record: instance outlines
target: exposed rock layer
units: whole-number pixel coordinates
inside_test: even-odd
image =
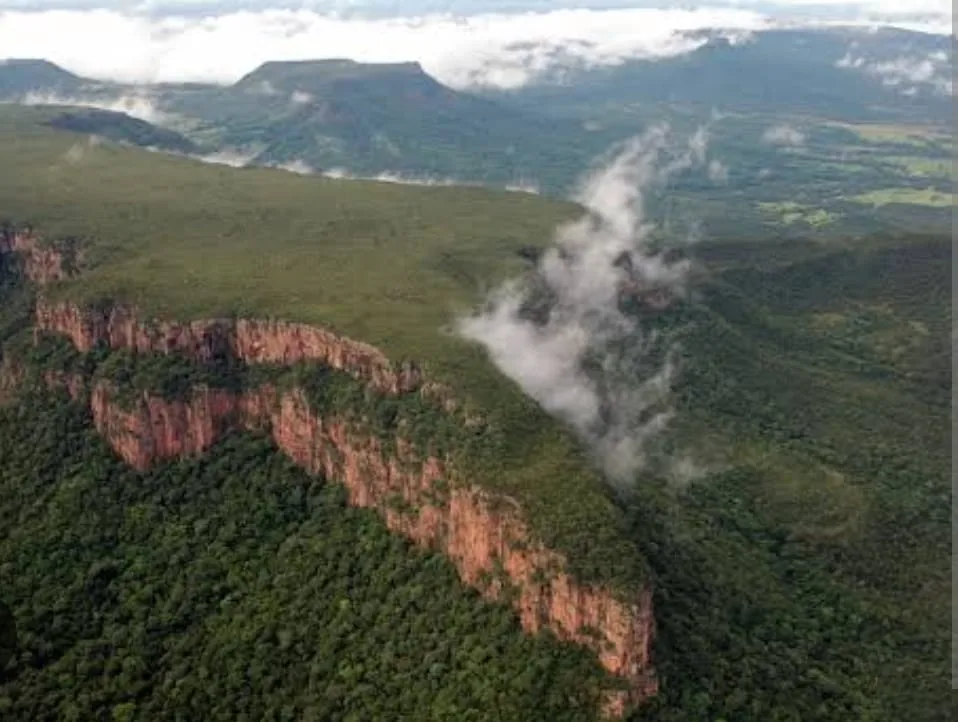
[[[620,602],[608,589],[595,589],[577,583],[564,570],[564,559],[533,541],[514,504],[457,481],[453,471],[439,458],[417,459],[410,446],[400,441],[395,452],[389,454],[378,440],[345,419],[317,417],[300,391],[281,392],[269,387],[237,393],[197,387],[188,401],[170,401],[144,393],[130,409],[114,402],[110,388],[101,384],[92,389],[91,404],[95,425],[122,458],[140,470],[157,461],[202,453],[231,428],[269,429],[278,447],[305,470],[345,483],[351,504],[378,509],[391,529],[426,547],[443,552],[455,564],[463,581],[497,597],[508,585],[516,592],[513,601],[524,629],[534,632],[547,628],[560,638],[593,648],[605,669],[630,681],[631,691],[609,700],[609,710],[618,713],[656,690],[650,657],[653,624],[650,593],[644,591],[631,605]]]
[[[37,303],[36,318],[38,329],[67,336],[78,350],[86,352],[101,344],[118,349],[129,349],[143,353],[179,353],[199,362],[207,362],[219,356],[229,355],[251,364],[263,363],[290,364],[305,361],[317,362],[360,378],[382,393],[397,394],[411,392],[420,387],[422,374],[412,362],[396,366],[380,351],[371,345],[336,335],[327,330],[304,324],[267,320],[223,319],[203,320],[184,323],[164,321],[142,323],[134,311],[120,305],[103,310],[81,309],[69,303],[48,303],[41,300]]]
[[[526,631],[548,629],[561,639],[580,643],[593,650],[608,671],[627,680],[628,690],[607,700],[606,711],[617,716],[658,689],[649,655],[654,629],[650,590],[644,590],[630,603],[623,603],[610,589],[589,587],[576,581],[565,571],[565,559],[534,541],[515,503],[472,486],[439,458],[416,459],[409,445],[398,439],[394,453],[345,419],[319,418],[299,391],[280,392],[268,387],[238,393],[204,388],[194,389],[188,401],[172,401],[144,394],[130,409],[117,403],[109,386],[100,384],[89,393],[95,425],[121,457],[140,470],[158,461],[202,453],[232,428],[268,429],[278,446],[303,468],[346,484],[351,504],[378,509],[391,529],[450,558],[464,581],[495,597],[508,592]],[[419,392],[438,399],[450,411],[455,405],[447,388],[424,380],[415,364],[394,365],[376,348],[309,325],[274,321],[220,319],[189,322],[142,322],[129,308],[82,309],[67,303],[40,302],[36,311],[37,330],[66,335],[81,352],[101,344],[146,353],[180,353],[202,363],[227,354],[249,363],[288,364],[312,360],[352,374],[385,395]],[[41,284],[67,277],[65,265],[58,252],[40,248],[33,234],[6,232],[0,235],[0,251],[18,251],[23,257],[26,276]],[[76,398],[83,393],[83,379],[48,373],[46,383],[66,387]]]
[[[44,247],[37,236],[28,230],[22,229],[17,230],[4,228],[0,230],[0,253],[18,253],[23,263],[23,272],[29,280],[41,285],[64,279],[70,276],[64,255],[60,250]]]

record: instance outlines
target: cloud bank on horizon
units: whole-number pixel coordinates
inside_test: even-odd
[[[0,52],[5,57],[41,57],[87,77],[127,82],[202,81],[230,84],[265,61],[342,57],[368,62],[420,61],[426,71],[449,86],[515,88],[562,67],[612,65],[634,58],[662,58],[692,51],[703,42],[684,34],[695,31],[719,29],[737,36],[778,25],[883,24],[943,33],[950,33],[951,5],[941,0],[779,0],[713,0],[692,9],[677,9],[657,0],[572,0],[546,3],[535,0],[452,1],[418,0],[403,4],[403,15],[385,12],[396,4],[373,0],[147,0],[135,3],[105,0],[0,0]]]

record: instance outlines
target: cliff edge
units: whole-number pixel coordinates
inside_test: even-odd
[[[605,713],[619,716],[658,689],[650,654],[654,630],[651,591],[647,585],[626,599],[621,590],[579,582],[569,571],[566,557],[537,540],[516,500],[477,486],[447,455],[424,452],[405,437],[410,428],[400,425],[396,438],[384,442],[355,418],[315,409],[304,389],[266,384],[237,390],[196,386],[184,398],[170,399],[148,391],[139,391],[132,400],[121,396],[109,380],[47,373],[47,383],[66,387],[75,398],[89,398],[95,426],[122,458],[139,470],[162,461],[201,453],[235,428],[269,432],[278,447],[305,470],[345,484],[351,504],[377,510],[392,531],[446,555],[455,565],[462,580],[488,596],[510,601],[528,633],[547,630],[564,640],[591,648],[606,670],[623,681],[623,689],[608,696]],[[65,336],[81,354],[103,347],[141,354],[176,354],[203,365],[226,357],[250,366],[312,363],[348,375],[376,395],[399,398],[415,395],[449,412],[454,406],[448,388],[427,380],[414,363],[394,364],[379,349],[314,326],[273,320],[218,319],[183,322],[142,319],[135,309],[121,305],[89,307],[40,299],[36,304],[35,333]],[[40,285],[67,278],[74,264],[27,232],[5,232],[0,238],[0,251],[20,253],[25,276]]]

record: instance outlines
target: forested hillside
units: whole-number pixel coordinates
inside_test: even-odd
[[[87,411],[61,396],[29,396],[0,412],[0,525],[11,531],[0,544],[0,584],[17,622],[18,650],[0,688],[0,706],[4,719],[40,720],[143,719],[274,720],[486,720],[551,720],[594,720],[597,692],[609,682],[586,652],[522,634],[512,612],[464,590],[446,560],[421,553],[391,534],[373,512],[350,509],[340,486],[305,476],[262,439],[240,436],[221,444],[204,459],[165,466],[147,474],[136,474],[115,458],[90,427]]]
[[[958,708],[949,686],[950,415],[949,278],[951,251],[948,238],[899,237],[868,240],[847,251],[771,243],[762,250],[735,242],[699,250],[711,267],[727,269],[703,288],[702,304],[690,311],[684,339],[685,372],[678,386],[684,430],[703,459],[711,457],[714,471],[690,485],[639,483],[632,503],[635,537],[654,565],[659,629],[658,660],[663,690],[639,718],[643,720],[949,720]]]
[[[0,160],[19,171],[0,180],[1,252],[0,278],[0,622],[0,702],[1,718],[15,720],[597,720],[611,693],[631,684],[634,722],[943,721],[957,712],[947,680],[949,587],[950,238],[919,233],[830,235],[815,239],[714,240],[670,250],[693,261],[689,292],[657,308],[622,303],[644,329],[677,342],[673,424],[632,486],[607,487],[577,438],[509,383],[476,348],[447,332],[451,316],[477,302],[489,285],[526,270],[573,205],[485,190],[406,188],[210,166],[105,143],[70,155],[85,138],[48,127],[59,112],[14,110],[0,120]],[[623,613],[602,628],[577,623],[595,609]],[[215,389],[224,403],[199,405]]]

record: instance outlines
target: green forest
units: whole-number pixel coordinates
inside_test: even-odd
[[[237,435],[201,459],[168,465],[142,475],[125,468],[92,430],[86,410],[61,396],[30,396],[0,412],[0,525],[9,531],[0,544],[0,587],[16,621],[17,649],[0,688],[0,708],[4,719],[41,720],[145,719],[214,720],[594,720],[597,695],[611,684],[588,652],[549,639],[523,635],[514,614],[505,605],[489,603],[462,587],[449,561],[419,552],[388,531],[375,512],[348,508],[342,487],[309,477],[290,465],[266,440]]]
[[[24,285],[18,259],[0,256],[0,720],[596,720],[602,692],[616,686],[585,650],[521,631],[515,612],[463,587],[450,563],[394,537],[375,513],[349,508],[337,479],[317,479],[295,469],[263,435],[231,435],[201,458],[164,464],[142,474],[124,466],[95,432],[86,406],[38,385],[41,370],[66,370],[111,383],[127,403],[143,392],[182,398],[199,385],[251,387],[267,382],[302,387],[316,410],[351,415],[385,441],[404,428],[421,449],[450,453],[474,482],[518,497],[537,536],[567,555],[579,581],[610,583],[623,595],[645,580],[654,586],[658,695],[633,713],[632,722],[945,722],[958,712],[948,681],[950,574],[950,239],[942,235],[835,233],[805,240],[775,234],[755,242],[733,234],[683,249],[695,262],[691,294],[641,324],[676,341],[680,368],[672,389],[676,420],[631,490],[607,490],[575,439],[501,377],[478,351],[445,332],[450,314],[475,302],[483,285],[522,272],[574,205],[462,188],[418,189],[302,178],[263,169],[236,172],[104,144],[79,165],[62,163],[77,138],[39,126],[32,110],[0,116],[0,160],[25,171],[0,178],[0,217],[34,219],[41,234],[83,242],[83,275],[42,292],[81,303],[129,302],[158,317],[184,320],[243,314],[327,324],[338,332],[374,343],[395,360],[422,357],[428,373],[453,386],[488,422],[471,426],[415,396],[390,398],[372,393],[349,376],[314,366],[248,369],[227,359],[213,365],[99,349],[80,355],[63,339],[33,334],[34,289]]]
[[[943,237],[887,237],[852,249],[716,243],[696,251],[707,272],[697,297],[653,321],[680,337],[685,361],[674,390],[682,420],[668,443],[695,451],[708,471],[689,483],[644,477],[620,502],[631,542],[652,569],[658,630],[654,656],[662,691],[634,715],[634,721],[952,720],[956,706],[948,685],[948,275],[951,248]],[[200,460],[177,462],[140,475],[121,465],[92,430],[86,410],[62,396],[41,393],[0,409],[0,526],[11,531],[0,544],[0,594],[16,623],[17,640],[0,693],[6,719],[47,719],[594,720],[600,691],[613,685],[584,650],[521,634],[514,613],[461,587],[450,564],[392,537],[374,513],[347,508],[340,486],[304,476],[261,437],[233,436]],[[30,306],[8,290],[2,327],[28,364],[75,369],[168,396],[188,393],[192,383],[258,383],[271,374],[204,369],[176,359],[104,353],[81,356],[51,338],[27,350],[15,309]],[[405,408],[387,410],[344,377],[305,369],[290,371],[320,408],[360,410],[382,434]]]

